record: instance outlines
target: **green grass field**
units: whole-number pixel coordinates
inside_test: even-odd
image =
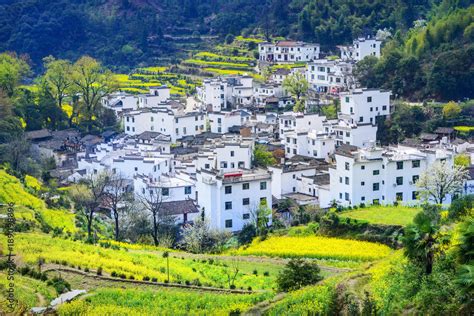
[[[412,222],[413,218],[421,209],[416,207],[396,206],[370,206],[372,207],[363,208],[355,210],[344,212],[340,214],[340,218],[348,218],[355,219],[368,222],[372,224],[392,225],[396,225],[405,226]]]

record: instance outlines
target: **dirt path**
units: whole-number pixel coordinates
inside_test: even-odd
[[[246,312],[245,311],[244,315],[251,316],[257,316],[264,315],[264,313],[271,309],[272,306],[276,303],[282,300],[286,297],[287,293],[278,293],[277,295],[270,299],[259,303],[255,305],[250,309]]]

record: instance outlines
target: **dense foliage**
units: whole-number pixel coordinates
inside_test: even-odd
[[[398,32],[384,47],[382,58],[378,59],[369,56],[356,66],[356,76],[365,86],[390,89],[395,95],[420,100],[430,97],[447,101],[473,97],[474,73],[473,69],[474,51],[473,42],[474,5],[467,8],[458,8],[451,1],[445,0],[439,7],[452,6],[438,10],[428,22],[420,21],[407,33]],[[463,7],[462,3],[458,6]]]
[[[354,37],[386,28],[405,30],[412,26],[413,21],[427,14],[432,2],[427,0],[413,1],[400,0],[395,2],[380,1],[316,0],[291,1],[279,0],[266,1],[248,0],[231,1],[227,0],[199,1],[188,0],[146,1],[132,0],[114,1],[110,0],[90,1],[73,1],[69,0],[53,1],[21,1],[16,0],[0,3],[0,51],[9,50],[29,54],[34,62],[34,68],[39,68],[42,57],[53,55],[57,57],[75,59],[84,54],[89,54],[99,59],[107,65],[115,65],[125,69],[135,66],[140,63],[148,63],[158,60],[171,60],[167,56],[170,52],[177,53],[183,45],[199,44],[201,35],[215,34],[224,37],[228,34],[250,33],[257,29],[266,35],[287,36],[297,39],[320,42],[324,45],[333,45],[350,42]]]

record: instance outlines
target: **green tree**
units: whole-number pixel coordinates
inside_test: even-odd
[[[302,73],[297,71],[293,74],[286,77],[282,84],[283,87],[291,96],[295,98],[295,105],[294,112],[303,112],[305,105],[305,99],[307,92],[309,88],[309,84],[305,77]]]
[[[44,75],[45,82],[46,82],[53,96],[59,109],[63,104],[63,100],[72,84],[72,66],[69,60],[56,59],[52,56],[48,56],[43,59],[44,64],[46,71]]]
[[[458,117],[462,110],[460,106],[455,102],[454,101],[450,101],[444,105],[442,110],[443,116],[446,119],[454,119]]]
[[[320,270],[319,266],[315,263],[311,261],[307,261],[302,259],[291,259],[286,265],[284,269],[279,272],[277,279],[277,284],[280,291],[286,292],[296,290],[300,288],[305,286],[314,284],[322,280],[322,278],[320,275]]]
[[[414,263],[423,267],[426,274],[430,274],[432,273],[435,256],[443,251],[445,245],[449,242],[449,238],[440,231],[441,223],[440,208],[436,205],[429,205],[427,204],[423,206],[423,211],[417,214],[414,219],[412,224],[408,225],[405,229],[403,240],[403,242],[405,249],[405,255]]]
[[[81,113],[84,118],[87,131],[90,132],[92,128],[93,122],[98,114],[101,106],[101,99],[116,88],[114,80],[111,72],[103,67],[98,61],[88,56],[84,56],[75,63],[72,68],[72,75],[73,89],[80,93],[82,102],[84,106],[83,113]]]
[[[0,56],[0,90],[3,90],[8,97],[12,97],[14,93],[16,88],[24,77],[30,73],[30,68],[28,64],[22,59],[17,57],[16,54],[2,53]]]
[[[261,167],[265,167],[276,164],[276,160],[271,152],[267,150],[265,146],[260,144],[256,144],[255,146],[254,153],[253,162],[255,166]]]

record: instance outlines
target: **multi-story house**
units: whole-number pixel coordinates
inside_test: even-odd
[[[359,148],[352,146],[341,146],[336,150],[334,167],[329,169],[330,175],[330,189],[331,199],[345,206],[364,204],[388,204],[396,201],[406,204],[418,204],[416,183],[421,173],[436,161],[447,161],[450,166],[453,162],[453,152],[442,147],[420,148],[404,146],[390,147],[378,147],[373,143],[365,148]]]
[[[234,232],[242,229],[245,224],[253,222],[258,209],[262,207],[271,207],[272,197],[271,189],[272,177],[271,173],[263,169],[255,169],[251,164],[253,152],[253,141],[240,138],[224,139],[211,146],[197,156],[196,171],[197,202],[200,208],[209,219],[212,228],[226,230]],[[271,224],[271,214],[268,218]]]
[[[125,133],[129,135],[137,135],[147,131],[159,132],[170,136],[172,142],[187,136],[195,136],[205,131],[206,126],[206,115],[202,112],[185,112],[181,109],[173,109],[158,107],[160,108],[151,108],[141,109],[124,113],[123,120]]]
[[[352,74],[353,63],[340,60],[335,60],[319,59],[321,60],[316,60],[307,64],[306,73],[306,77],[312,89],[318,92],[329,93],[337,93],[341,91],[347,90],[355,87],[355,80]]]
[[[306,62],[319,59],[320,48],[319,44],[315,44],[293,41],[278,41],[274,43],[263,42],[258,44],[259,60],[260,62],[271,63],[287,63]]]
[[[367,56],[373,56],[379,58],[381,50],[381,45],[382,41],[375,38],[368,37],[366,38],[362,37],[354,40],[352,45],[348,46],[339,46],[340,51],[342,60],[352,60],[357,62],[361,60]]]
[[[249,76],[231,76],[227,77],[222,77],[209,79],[205,79],[202,86],[197,88],[197,98],[207,107],[209,111],[218,112],[227,109],[237,108],[241,106],[251,104],[253,92],[253,78]]]

